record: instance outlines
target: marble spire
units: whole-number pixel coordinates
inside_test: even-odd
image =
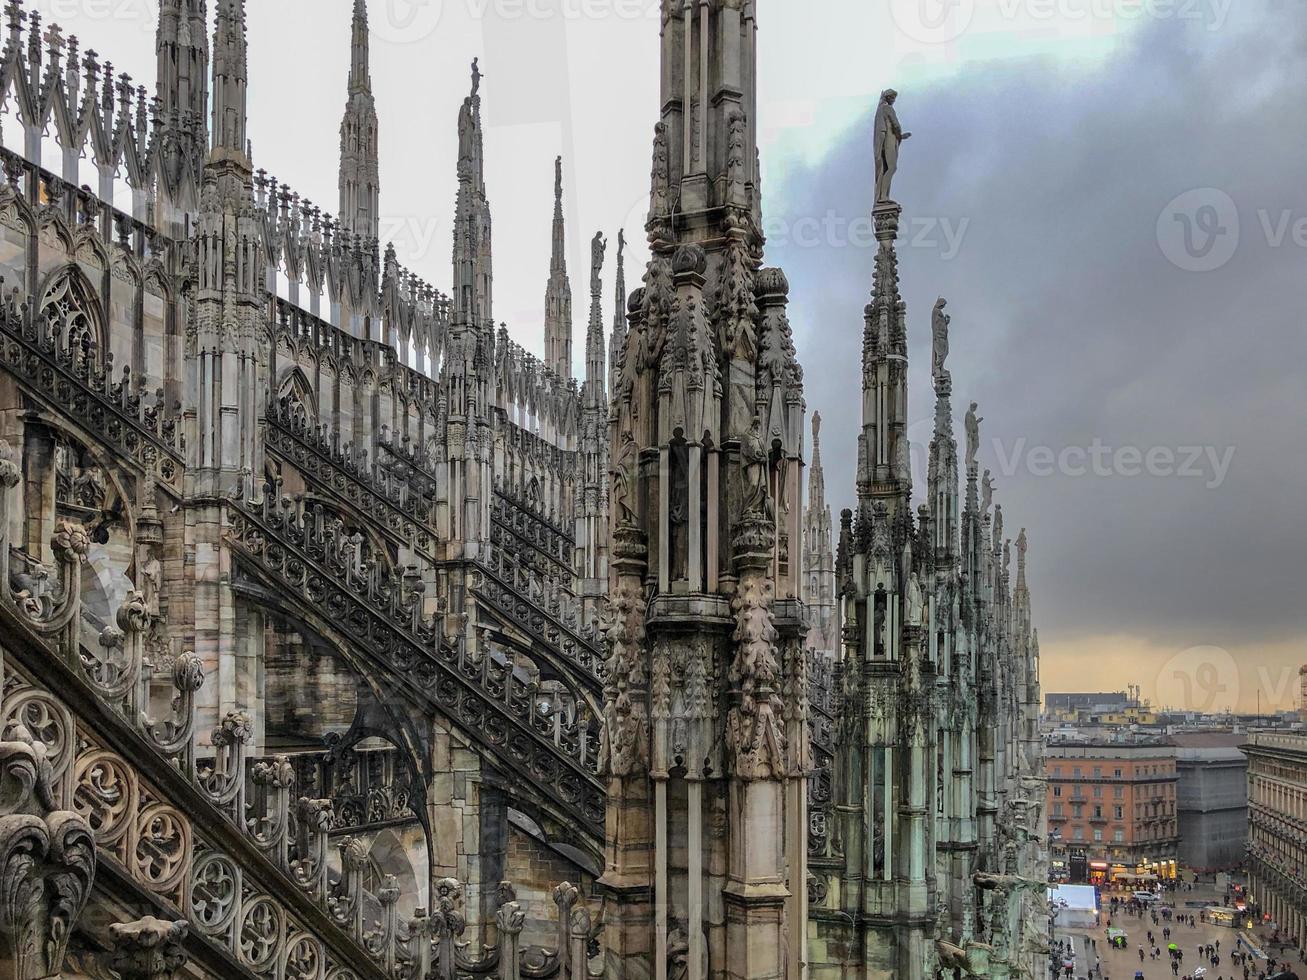
[[[563,161],[561,156],[555,160],[555,185],[550,274],[546,291],[544,352],[545,366],[565,381],[572,378],[573,330],[572,292],[566,264],[566,244],[563,202]]]
[[[212,122],[212,156],[234,158],[249,167],[247,135],[247,97],[248,85],[246,11],[245,0],[219,0],[214,33],[213,55]]]
[[[339,219],[342,229],[368,241],[379,239],[379,153],[378,120],[369,69],[369,30],[365,0],[355,0],[352,29],[351,62],[346,106],[340,129],[339,193],[340,197]]]
[[[613,324],[609,344],[609,379],[608,390],[611,397],[615,397],[621,374],[621,361],[624,351],[627,327],[627,299],[624,255],[626,243],[624,230],[619,230],[617,249]]]
[[[606,397],[605,392],[606,360],[601,298],[602,282],[601,275],[608,241],[598,232],[592,243],[591,290],[590,313],[586,339],[586,360],[585,375],[582,393],[584,406],[603,408],[606,415]]]

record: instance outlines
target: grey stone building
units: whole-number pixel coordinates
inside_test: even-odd
[[[1171,738],[1176,743],[1177,803],[1180,863],[1185,868],[1204,871],[1236,869],[1244,865],[1248,833],[1247,758],[1240,747],[1246,739],[1243,735],[1219,733],[1179,733]]]
[[[926,503],[914,512],[906,454],[906,316],[896,277],[897,204],[877,207],[880,248],[866,324],[857,519],[844,515],[838,562],[816,440],[805,509],[806,405],[782,270],[764,267],[757,111],[757,3],[746,0],[663,5],[660,115],[654,133],[644,286],[627,295],[623,233],[618,233],[612,331],[603,312],[604,234],[592,240],[583,377],[572,378],[572,287],[563,254],[562,162],[555,162],[556,194],[540,358],[513,341],[494,315],[492,193],[486,182],[480,65],[450,129],[458,181],[447,292],[403,268],[379,235],[379,134],[390,98],[372,87],[367,3],[353,2],[336,216],[257,166],[246,111],[260,75],[248,57],[244,0],[160,0],[154,95],[17,0],[7,2],[0,89],[17,111],[0,154],[0,847],[0,967],[4,976],[249,977],[289,980],[637,978],[926,977],[943,968],[1017,976],[1041,955],[1038,658],[1021,534],[1014,555],[979,469],[973,410],[963,475],[952,433],[946,316],[935,314],[937,417]]]

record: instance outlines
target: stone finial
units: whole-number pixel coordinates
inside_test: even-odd
[[[124,980],[173,980],[186,966],[189,958],[183,946],[189,931],[189,924],[184,921],[166,921],[148,916],[135,922],[110,925],[110,935],[113,946],[110,959],[111,968]]]

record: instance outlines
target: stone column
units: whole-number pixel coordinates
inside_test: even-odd
[[[784,774],[786,768],[783,721],[784,706],[777,688],[780,673],[771,605],[773,586],[769,577],[775,540],[775,522],[763,513],[749,512],[738,523],[734,540],[734,557],[739,580],[732,607],[736,620],[736,651],[730,674],[733,704],[727,716],[727,744],[730,754],[728,875],[723,894],[727,923],[726,976],[740,980],[760,980],[787,975],[784,950],[785,909],[789,896],[786,881]],[[796,887],[806,887],[806,881],[796,881]],[[803,863],[801,855],[788,856]]]
[[[183,945],[188,934],[189,924],[184,921],[164,921],[149,916],[131,923],[110,925],[111,944],[110,965],[122,980],[173,980],[181,974],[189,960]]]
[[[613,620],[609,629],[603,742],[600,757],[601,771],[609,778],[605,831],[605,873],[596,883],[608,896],[606,920],[607,977],[647,980],[665,972],[666,955],[657,969],[653,925],[653,873],[654,827],[652,782],[649,775],[649,736],[646,712],[648,679],[645,665],[643,580],[647,566],[647,549],[642,532],[627,525],[615,531],[612,563],[615,585],[610,598]]]

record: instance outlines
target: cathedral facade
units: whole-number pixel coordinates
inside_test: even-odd
[[[153,94],[16,0],[8,2],[0,79],[5,105],[0,191],[0,680],[0,978],[259,976],[283,980],[456,977],[685,978],[1016,976],[1037,962],[1042,934],[1037,652],[1020,534],[1016,567],[969,437],[961,496],[942,306],[935,314],[937,418],[925,502],[914,512],[906,420],[906,313],[897,286],[897,206],[878,205],[875,284],[865,323],[856,511],[833,527],[820,456],[820,418],[808,420],[783,271],[765,266],[757,128],[757,12],[752,0],[663,5],[661,113],[654,130],[647,234],[652,258],[628,293],[624,232],[592,239],[582,377],[574,377],[573,304],[562,203],[566,161],[555,161],[555,207],[539,358],[494,320],[491,198],[484,171],[482,74],[477,63],[456,121],[458,193],[447,291],[423,281],[380,240],[379,123],[365,0],[354,0],[336,213],[313,204],[251,158],[246,0],[161,0]],[[613,254],[613,319],[605,321],[603,271]]]

